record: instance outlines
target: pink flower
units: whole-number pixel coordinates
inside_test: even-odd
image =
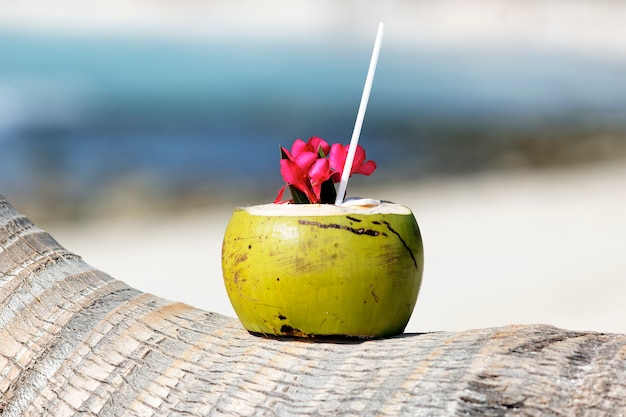
[[[331,148],[329,158],[330,167],[334,172],[332,177],[334,182],[340,182],[342,174],[347,157],[349,146],[345,146],[339,143],[334,143]],[[365,150],[359,145],[357,145],[350,176],[355,173],[362,174],[368,176],[372,174],[377,167],[375,162],[371,160],[365,162],[366,156]]]
[[[286,184],[279,191],[275,203],[281,202],[285,189],[291,185],[292,191],[295,202],[324,203],[334,202],[335,195],[332,183],[340,181],[347,154],[349,147],[337,143],[331,146],[325,141],[318,137],[312,137],[306,142],[300,139],[295,140],[290,151],[285,148],[281,147],[281,155],[280,166],[281,174]],[[360,173],[369,176],[376,168],[374,161],[365,161],[366,156],[363,148],[358,145],[351,173]]]

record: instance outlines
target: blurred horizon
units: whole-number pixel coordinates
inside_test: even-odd
[[[381,5],[370,2],[265,2],[263,7],[251,1],[222,2],[148,3],[136,1],[84,5],[66,0],[67,9],[30,0],[3,6],[0,32],[0,192],[24,210],[41,218],[83,218],[113,203],[154,210],[212,206],[223,200],[238,204],[271,202],[282,183],[278,168],[278,145],[289,146],[294,139],[320,136],[331,142],[349,142],[378,22],[387,24],[383,46],[360,141],[380,169],[365,182],[375,185],[421,181],[442,176],[560,167],[624,160],[626,150],[626,29],[621,29],[626,7],[615,1],[477,1],[417,2],[391,1]]]

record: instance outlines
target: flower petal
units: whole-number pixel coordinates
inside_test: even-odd
[[[324,158],[320,159],[317,159],[311,168],[309,172],[310,182],[315,196],[318,203],[321,199],[321,191],[322,183],[327,180],[331,177],[331,173],[328,160]]]
[[[329,155],[330,150],[330,146],[326,141],[319,137],[310,137],[307,143],[312,147],[313,152],[319,154],[319,149],[321,148],[324,155],[325,156]]]
[[[298,155],[294,160],[294,161],[303,172],[304,173],[308,172],[314,162],[318,159],[318,155],[316,153],[308,151],[304,151]]]
[[[303,180],[303,173],[295,162],[287,159],[281,159],[280,162],[280,168],[281,174],[285,182],[289,184],[294,184],[294,185],[298,182]]]
[[[341,143],[336,143],[331,146],[329,157],[330,168],[335,171],[339,173],[340,177],[344,167],[347,154],[347,147],[344,147]]]
[[[274,202],[275,204],[282,203],[284,203],[280,200],[282,200],[284,192],[288,186],[289,185],[284,185],[279,191],[276,198]]]
[[[364,163],[366,156],[365,150],[359,145],[357,145],[353,162],[351,173],[355,173],[360,166]]]
[[[303,152],[306,151],[311,151],[310,146],[301,139],[297,138],[294,142],[291,149],[291,153],[295,159],[296,158]]]
[[[322,158],[316,160],[312,166],[309,171],[309,177],[311,178],[311,182],[315,181],[316,182],[321,182],[325,181],[330,178],[331,172],[329,167],[329,163],[328,159]]]
[[[368,176],[372,174],[375,170],[377,167],[376,163],[372,160],[369,160],[363,164],[356,170],[353,172]]]

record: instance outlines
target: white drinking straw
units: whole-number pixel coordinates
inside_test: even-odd
[[[351,171],[363,122],[365,113],[367,106],[375,72],[381,46],[384,28],[382,21],[379,25],[373,51],[367,76],[354,128],[341,178],[338,192],[336,198],[335,205],[342,205]]]

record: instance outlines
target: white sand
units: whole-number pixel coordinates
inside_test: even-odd
[[[518,323],[543,323],[571,329],[626,332],[626,163],[575,170],[484,176],[424,183],[395,190],[359,190],[359,194],[394,201],[411,207],[421,227],[425,246],[425,275],[417,306],[406,331],[457,330]],[[84,257],[90,264],[139,289],[234,317],[222,283],[220,261],[222,237],[231,209],[183,216],[179,218],[116,220],[111,220],[79,226],[58,224],[44,225],[63,245]]]

